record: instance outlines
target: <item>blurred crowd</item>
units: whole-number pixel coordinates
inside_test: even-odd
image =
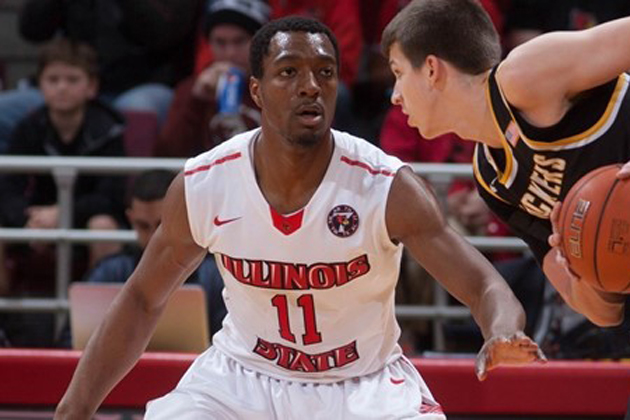
[[[474,146],[452,134],[428,140],[408,126],[405,114],[389,102],[393,78],[379,46],[382,29],[409,0],[75,0],[24,0],[19,11],[19,36],[41,47],[36,70],[19,88],[0,91],[0,154],[43,156],[119,156],[190,157],[215,146],[238,133],[257,127],[260,121],[260,112],[248,94],[249,44],[254,33],[268,20],[290,15],[308,16],[324,22],[337,36],[341,53],[341,73],[334,127],[366,139],[407,162],[470,163]],[[101,282],[125,282],[161,218],[161,202],[173,174],[163,171],[150,171],[137,177],[79,175],[74,188],[73,227],[83,229],[135,229],[139,242],[132,247],[108,243],[95,243],[73,249],[72,281]],[[487,255],[511,285],[528,313],[527,333],[536,338],[552,358],[621,358],[630,355],[626,330],[599,329],[565,307],[550,287],[531,256],[523,253],[493,252]],[[584,29],[615,18],[630,15],[630,1],[566,0],[480,0],[501,36],[505,55],[514,47],[547,31]],[[0,174],[0,227],[56,228],[60,219],[54,178],[47,174]],[[0,242],[0,297],[53,297],[55,288],[54,244],[42,243],[15,244]],[[457,181],[440,189],[450,223],[465,235],[510,236],[509,230],[490,213],[469,181]],[[0,313],[0,344],[23,347],[52,347],[69,345],[54,332],[52,315]],[[405,260],[396,300],[402,304],[432,304],[434,283],[421,268]],[[190,280],[203,286],[212,308],[210,333],[220,328],[225,309],[221,301],[222,282],[213,258],[208,257]],[[483,342],[471,321],[449,321],[443,326],[449,352],[472,352]],[[433,325],[423,321],[407,321],[402,324],[404,351],[413,354],[432,349]]]

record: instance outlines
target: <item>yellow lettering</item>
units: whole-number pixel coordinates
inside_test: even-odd
[[[544,155],[534,154],[534,162],[538,165],[543,167],[547,167],[551,166],[551,168],[560,171],[564,171],[566,165],[566,161],[561,158],[546,158]]]
[[[541,177],[541,174],[536,170],[540,168],[535,168],[535,170],[532,174],[530,179],[533,183],[537,184],[546,189],[557,197],[560,192],[560,185],[556,185],[554,186],[550,185],[550,181],[545,177]],[[530,187],[531,190],[531,184]]]
[[[551,212],[551,207],[543,202],[539,202],[536,196],[530,193],[525,193],[521,199],[521,205],[528,213],[540,218],[548,218]]]

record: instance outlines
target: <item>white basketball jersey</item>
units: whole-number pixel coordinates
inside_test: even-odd
[[[195,241],[215,256],[225,283],[224,297],[228,312],[221,330],[212,339],[216,347],[246,367],[280,379],[314,382],[332,382],[372,373],[400,357],[401,351],[397,343],[400,333],[394,310],[394,295],[403,247],[390,241],[385,222],[385,207],[394,176],[403,163],[365,141],[345,133],[333,131],[334,149],[330,164],[319,187],[303,209],[290,215],[280,215],[267,203],[257,183],[253,166],[253,141],[260,131],[254,130],[237,136],[215,148],[187,161],[185,168],[185,194],[191,231]]]

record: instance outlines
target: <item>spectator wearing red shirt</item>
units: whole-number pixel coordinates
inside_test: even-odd
[[[247,85],[249,71],[248,67],[249,47],[252,36],[269,18],[269,9],[267,4],[260,0],[214,0],[209,6],[205,27],[208,41],[214,60],[211,64],[197,75],[193,75],[183,81],[177,86],[174,100],[164,126],[157,140],[154,152],[155,156],[188,157],[209,149],[238,133],[257,127],[260,121],[260,111],[251,99]],[[245,76],[241,102],[238,114],[225,119],[218,111],[217,90],[220,79],[233,67],[240,69]]]

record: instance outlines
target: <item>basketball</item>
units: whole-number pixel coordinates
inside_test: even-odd
[[[600,290],[611,292],[630,293],[630,180],[617,180],[616,175],[622,165],[616,164],[599,168],[585,175],[570,189],[562,204],[559,224],[563,250],[572,270],[583,279]]]

